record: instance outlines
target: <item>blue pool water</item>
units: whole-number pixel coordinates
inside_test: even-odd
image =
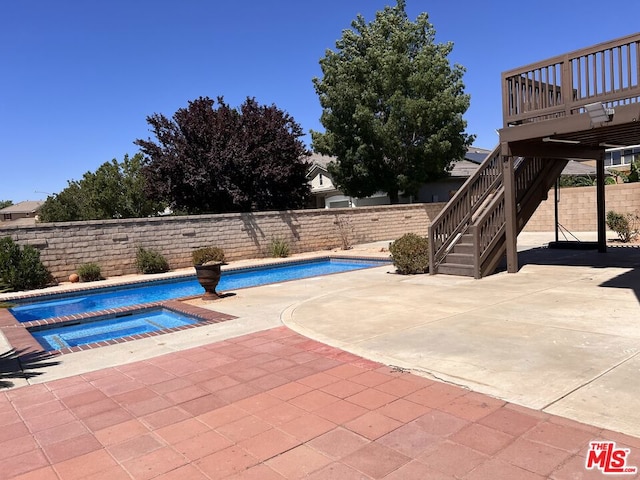
[[[186,277],[95,289],[88,291],[46,296],[39,300],[15,301],[16,305],[9,310],[19,322],[24,322],[130,306],[185,297],[202,295],[204,291],[194,276]],[[338,259],[331,258],[273,266],[256,267],[228,272],[223,271],[217,291],[221,292],[235,289],[335,273],[343,272],[388,264],[387,261],[373,261]]]
[[[139,334],[146,333],[196,323],[196,320],[191,317],[179,314],[167,309],[158,308],[123,316],[109,316],[93,318],[89,321],[74,325],[67,325],[55,327],[46,327],[30,329],[30,333],[46,351],[56,350]]]

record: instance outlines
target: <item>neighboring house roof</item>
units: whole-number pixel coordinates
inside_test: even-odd
[[[576,176],[587,175],[591,175],[595,176],[597,173],[596,168],[590,165],[580,162],[573,160],[569,160],[566,167],[562,170],[562,175],[572,175]]]
[[[490,152],[490,150],[470,146],[464,160],[459,161],[454,163],[454,171],[461,171],[465,168],[471,168],[471,164],[476,164],[476,166],[484,160]],[[314,170],[314,166],[320,167],[320,168],[325,170],[329,162],[335,160],[335,157],[323,155],[316,153],[312,153],[308,160],[312,165],[310,169],[310,173]],[[457,174],[453,176],[465,176]]]
[[[488,156],[491,152],[489,150],[471,146],[472,147],[468,147],[467,152],[464,159],[453,162],[452,168],[450,172],[450,177],[465,178],[471,176],[477,170],[479,166]]]
[[[451,177],[470,177],[479,167],[482,162],[476,163],[472,158],[478,159],[481,155],[485,155],[482,160],[487,159],[487,155],[491,152],[485,151],[488,153],[482,153],[476,152],[468,153],[465,159],[454,163],[451,173]],[[596,176],[596,170],[593,166],[574,160],[570,160],[567,165],[562,171],[562,175],[581,176]],[[605,175],[609,175],[608,171]]]
[[[464,159],[454,162],[450,175],[452,177],[463,178],[470,177],[477,170],[479,166],[488,156],[492,152],[489,150],[471,146],[468,151]],[[566,175],[596,175],[596,171],[595,167],[571,159],[561,174]],[[327,164],[336,158],[333,157],[314,153],[308,158],[312,165],[309,171],[309,176],[317,170],[326,171]]]
[[[490,150],[474,147],[469,147],[465,156],[465,160],[478,164],[482,163],[491,152]]]
[[[326,170],[328,163],[335,159],[335,157],[329,156],[324,155],[316,153],[312,153],[308,160],[312,165],[312,169],[314,165],[321,167]]]
[[[33,214],[37,212],[44,202],[42,201],[24,201],[13,205],[0,209],[0,214]]]
[[[452,168],[450,172],[450,177],[468,177],[472,175],[479,167],[479,163],[475,163],[475,162],[464,159],[454,163]]]

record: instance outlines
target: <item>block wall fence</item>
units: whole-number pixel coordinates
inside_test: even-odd
[[[291,252],[319,251],[342,247],[342,233],[346,234],[352,244],[395,239],[409,232],[426,236],[431,221],[444,205],[440,203],[351,208],[208,215],[54,223],[43,223],[26,226],[0,226],[0,237],[8,236],[21,245],[32,245],[40,251],[41,259],[58,281],[64,280],[82,264],[93,262],[99,264],[104,277],[135,273],[135,258],[137,246],[155,249],[164,255],[172,270],[191,266],[191,253],[194,249],[207,246],[223,247],[228,260],[265,257],[272,238],[283,238],[289,242]]]
[[[558,216],[560,224],[567,229],[574,232],[597,231],[596,202],[596,186],[584,187],[562,188],[559,192]],[[613,210],[620,213],[640,213],[640,182],[605,186],[605,211]],[[555,218],[554,209],[555,195],[553,190],[551,190],[546,201],[542,202],[523,230],[527,232],[555,231]]]
[[[82,264],[93,262],[99,264],[105,277],[135,273],[135,256],[137,246],[155,249],[164,255],[172,269],[191,267],[191,251],[206,246],[218,246],[223,248],[229,260],[265,257],[272,238],[283,238],[289,242],[292,253],[327,250],[342,247],[341,233],[345,233],[353,244],[395,239],[408,232],[426,235],[431,221],[443,207],[444,203],[419,204],[333,209],[327,209],[153,218],[54,223],[45,223],[27,226],[8,226],[0,224],[0,237],[8,236],[21,245],[32,245],[40,251],[41,259],[58,281],[64,280]],[[595,186],[560,189],[559,220],[564,227],[574,232],[596,230],[596,199]],[[640,212],[640,183],[606,186],[606,209],[621,212]],[[554,193],[552,189],[547,200],[542,203],[525,228],[529,232],[554,230]]]

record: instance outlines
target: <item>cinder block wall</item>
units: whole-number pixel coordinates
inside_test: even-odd
[[[272,239],[279,237],[288,240],[292,253],[329,249],[342,246],[341,232],[345,233],[352,244],[395,239],[408,232],[426,235],[431,221],[443,207],[442,203],[365,207],[354,209],[330,209],[152,218],[37,224],[33,226],[0,226],[0,237],[8,236],[21,245],[29,244],[39,249],[42,261],[58,280],[65,280],[80,265],[92,262],[99,264],[105,277],[135,273],[135,256],[137,246],[155,249],[164,255],[173,269],[191,266],[191,251],[206,246],[218,246],[223,248],[229,260],[266,256],[266,251]]]
[[[596,187],[574,187],[559,189],[559,223],[569,230],[577,232],[584,231],[597,231],[596,204]],[[630,212],[640,213],[640,183],[626,183],[628,184],[606,185],[605,190],[605,205],[606,211],[613,210],[621,213]],[[554,205],[555,199],[554,191],[550,190],[547,200],[540,205],[524,229],[525,232],[546,231],[553,231],[555,227]]]

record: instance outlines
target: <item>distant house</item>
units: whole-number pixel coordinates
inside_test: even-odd
[[[327,167],[328,163],[336,159],[333,157],[313,153],[309,160],[313,164],[306,175],[311,188],[311,197],[307,206],[310,208],[331,208],[352,207],[372,205],[382,205],[390,203],[389,197],[384,192],[380,192],[370,197],[362,198],[349,197],[335,187],[331,176],[328,172]]]
[[[470,176],[474,174],[480,165],[487,157],[492,152],[489,150],[471,146],[468,149],[464,159],[454,162],[449,176],[434,182],[430,182],[422,186],[419,190],[417,197],[414,201],[423,203],[440,202],[448,202],[455,193],[464,183]]]
[[[640,145],[630,145],[632,146],[621,147],[608,149],[605,154],[605,167],[609,168],[612,171],[617,171],[627,173],[630,171],[631,165],[634,161],[638,161],[640,158]]]
[[[311,188],[311,197],[308,208],[332,208],[383,205],[390,204],[390,200],[386,192],[378,192],[372,196],[364,198],[349,197],[335,187],[331,177],[327,170],[327,164],[335,158],[313,153],[309,160],[312,164],[307,175]],[[418,203],[445,202],[449,200],[451,196],[478,167],[491,151],[474,147],[470,147],[463,160],[455,162],[449,176],[439,181],[426,184],[421,187],[416,197],[400,197],[400,203]]]
[[[44,202],[42,201],[24,201],[13,205],[0,209],[0,221],[7,222],[33,223],[36,219],[39,210]]]

